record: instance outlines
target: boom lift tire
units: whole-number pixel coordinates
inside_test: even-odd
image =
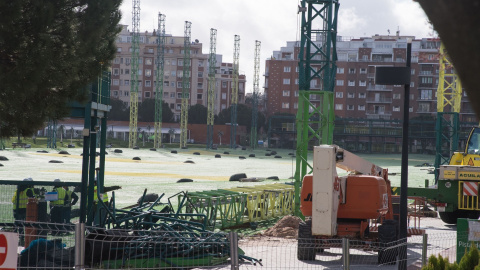
[[[439,212],[439,215],[441,219],[444,223],[449,224],[456,225],[457,223],[457,219],[459,218],[463,218],[478,219],[480,215],[480,212],[478,211],[458,210],[456,210],[452,212]]]
[[[315,243],[315,239],[312,234],[312,221],[313,220],[309,219],[304,222],[303,221],[299,223],[298,235],[297,256],[298,260],[310,261],[314,261],[316,254]]]
[[[390,264],[394,265],[396,263],[396,259],[398,254],[398,247],[396,247],[398,238],[398,228],[397,221],[393,220],[385,220],[378,228],[379,241],[382,249],[378,251],[378,264]]]

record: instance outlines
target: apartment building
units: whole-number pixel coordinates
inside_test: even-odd
[[[182,84],[183,72],[184,36],[167,35],[165,48],[163,100],[170,106],[176,120],[180,120],[181,110]],[[120,99],[128,105],[130,101],[131,77],[132,34],[124,24],[116,42],[117,53],[112,65],[111,97]],[[157,65],[157,37],[155,30],[151,33],[147,31],[140,34],[140,42],[138,80],[139,87],[138,99],[139,103],[148,98],[155,98]],[[208,73],[208,54],[202,54],[203,44],[196,40],[191,43],[190,88],[190,105],[200,104],[207,107]],[[215,91],[216,95],[215,115],[223,108],[228,108],[230,104],[230,98],[222,98],[230,95],[229,88],[231,81],[231,73],[228,68],[229,63],[221,63],[221,56],[217,56],[217,60],[216,73],[216,86]],[[245,93],[245,74],[239,78],[239,102],[243,102]]]
[[[429,38],[416,39],[412,36],[376,36],[353,39],[338,37],[337,44],[337,71],[335,81],[335,115],[344,118],[362,118],[371,119],[398,120],[403,118],[404,85],[375,85],[375,66],[405,66],[406,58],[407,39],[412,39],[411,80],[409,101],[410,105],[409,111],[412,118],[424,115],[434,116],[437,111],[437,99],[436,95],[439,79],[439,56],[440,40]],[[287,42],[287,46],[273,52],[272,57],[266,61],[265,82],[265,91],[267,99],[267,110],[270,116],[276,112],[282,112],[296,114],[298,103],[298,62],[299,42]],[[462,101],[460,120],[472,122],[477,119],[464,93]],[[321,82],[317,80],[310,83],[310,90],[319,90]],[[318,106],[319,101],[312,94],[311,101]]]

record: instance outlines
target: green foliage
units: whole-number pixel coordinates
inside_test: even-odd
[[[5,138],[12,136],[29,136],[42,127],[48,119],[61,119],[69,114],[68,101],[87,101],[86,86],[97,78],[115,56],[116,50],[115,39],[121,29],[118,25],[121,15],[119,8],[122,0],[61,0],[57,1],[41,0],[0,1],[0,137]]]
[[[207,122],[207,116],[208,108],[200,104],[196,104],[196,105],[190,107],[188,111],[188,123],[191,124],[206,124]]]
[[[474,243],[472,243],[469,250],[465,254],[461,259],[459,264],[455,263],[451,264],[449,263],[448,258],[444,258],[439,254],[438,258],[433,255],[429,256],[428,264],[421,269],[424,270],[480,270],[479,259],[480,254],[478,249]]]
[[[111,109],[107,116],[108,116],[108,120],[115,121],[129,121],[129,110],[125,102],[124,102],[119,99],[111,99],[110,101]]]
[[[246,126],[248,132],[250,132],[251,127],[252,115],[252,109],[244,104],[237,104],[237,124],[239,125]],[[231,107],[221,111],[216,119],[216,124],[224,125],[231,122]],[[258,112],[257,125],[257,130],[260,130],[265,127],[265,118],[264,113]]]

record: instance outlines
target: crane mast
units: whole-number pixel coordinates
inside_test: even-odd
[[[138,80],[139,58],[139,44],[140,34],[139,30],[140,22],[140,0],[132,0],[133,7],[132,12],[132,53],[131,62],[130,99],[130,111],[129,134],[129,147],[132,148],[136,146],[137,140],[137,131],[138,109],[138,93],[139,85]]]
[[[253,149],[257,148],[256,147],[257,141],[257,133],[258,111],[258,107],[259,85],[259,80],[260,58],[260,52],[261,42],[257,40],[255,42],[254,65],[253,89],[252,115],[251,137],[250,144]]]
[[[190,43],[191,35],[191,22],[185,20],[184,41],[183,68],[182,90],[181,117],[181,121],[180,148],[187,148],[187,141],[188,117],[188,113],[190,90],[190,55],[191,41]]]
[[[311,161],[308,160],[308,143],[313,141],[317,144],[332,144],[333,138],[334,112],[334,97],[333,93],[336,69],[336,63],[337,17],[339,6],[338,0],[302,0],[298,10],[301,14],[301,40],[299,48],[299,87],[298,108],[296,120],[297,132],[295,187],[295,214],[301,217],[300,207],[300,188],[303,177],[312,170]],[[310,90],[311,85],[319,85],[319,91]],[[321,29],[312,29],[312,25],[318,25]]]
[[[158,15],[157,44],[156,70],[157,69],[156,75],[155,98],[155,112],[154,135],[154,148],[159,148],[161,145],[161,141],[162,133],[161,135],[162,117],[163,91],[164,89],[164,63],[165,41],[165,15],[160,13]]]
[[[450,61],[443,43],[440,45],[439,66],[439,81],[437,91],[437,110],[436,135],[436,154],[434,166],[436,168],[435,173],[435,178],[437,181],[439,174],[439,170],[440,165],[449,164],[450,158],[457,149],[458,148],[459,134],[459,115],[461,107],[462,86],[459,78],[454,69],[453,65]]]
[[[209,65],[208,81],[207,104],[207,142],[206,149],[213,149],[213,136],[214,118],[215,86],[215,79],[216,57],[216,46],[217,30],[212,28],[210,31],[210,51],[208,63]]]
[[[230,147],[235,150],[236,147],[236,138],[237,116],[238,92],[239,68],[239,64],[240,42],[240,36],[235,34],[234,39],[234,47],[233,62],[232,83],[231,90],[232,88],[231,95],[231,122]]]

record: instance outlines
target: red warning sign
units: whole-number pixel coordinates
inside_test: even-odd
[[[464,182],[463,185],[463,195],[466,196],[478,196],[478,182]]]
[[[12,233],[0,232],[0,270],[13,270],[17,269],[17,258],[18,234]]]

